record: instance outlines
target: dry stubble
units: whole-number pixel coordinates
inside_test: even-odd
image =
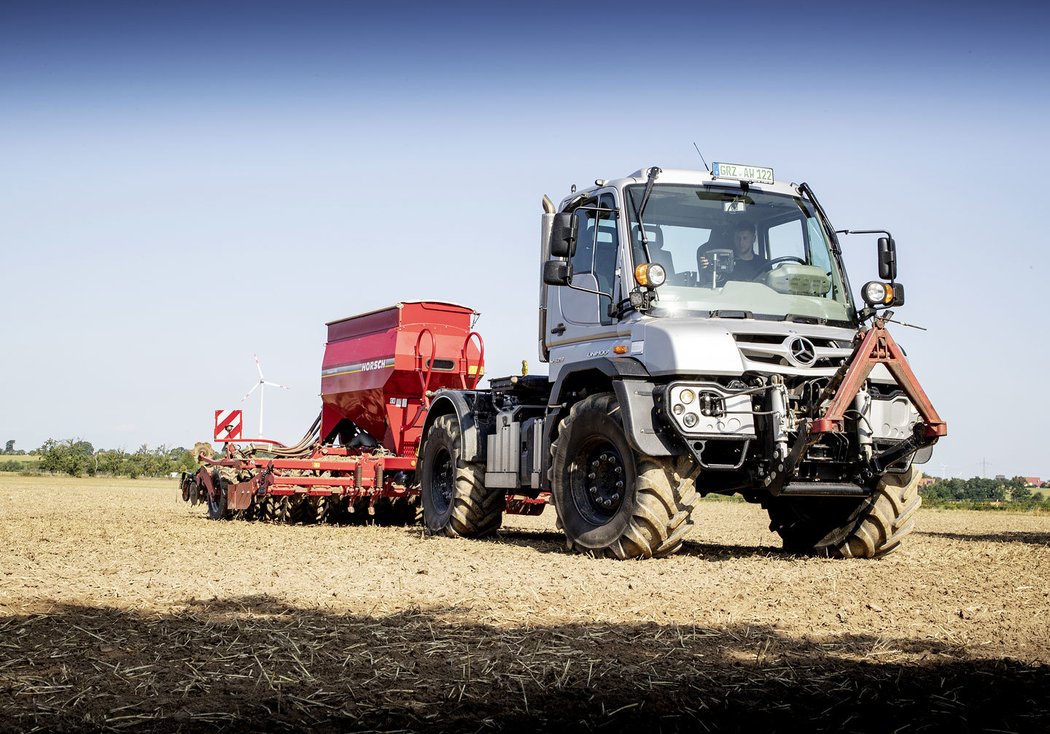
[[[0,487],[0,729],[216,728],[233,724],[263,728],[380,729],[697,728],[789,730],[805,720],[818,728],[864,731],[948,725],[1026,730],[1050,724],[1045,694],[1050,653],[1050,516],[923,510],[919,530],[900,551],[878,562],[801,559],[783,555],[760,510],[742,503],[706,500],[697,511],[697,524],[679,556],[657,561],[621,562],[569,555],[551,517],[508,517],[498,538],[489,542],[424,537],[420,528],[287,526],[211,521],[176,498],[175,482],[1,477]]]

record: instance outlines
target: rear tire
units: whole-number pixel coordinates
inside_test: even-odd
[[[281,495],[283,496],[273,498],[274,502],[273,507],[273,518],[274,522],[282,524],[288,524],[292,522],[292,496],[288,495]]]
[[[334,522],[336,502],[338,498],[331,495],[322,495],[313,498],[314,508],[317,523],[322,524],[330,524]]]
[[[418,523],[417,511],[419,507],[418,497],[383,497],[375,504],[375,521],[377,525],[396,526],[408,526]]]
[[[230,514],[227,508],[228,487],[229,481],[223,477],[219,477],[214,484],[216,491],[216,496],[207,495],[208,515],[209,519],[218,520],[229,519]]]
[[[276,522],[276,507],[279,499],[271,495],[268,495],[258,500],[259,504],[258,519],[264,522]]]
[[[505,498],[504,490],[486,488],[484,484],[484,468],[481,464],[462,461],[462,433],[456,415],[442,415],[437,418],[428,430],[419,467],[424,523],[428,532],[433,535],[474,538],[494,535],[501,525]]]
[[[567,547],[588,555],[613,557],[618,559],[664,557],[678,551],[691,526],[690,518],[698,498],[691,472],[692,460],[688,458],[637,457],[627,440],[615,396],[609,392],[587,397],[574,405],[559,426],[558,439],[551,445],[552,459],[550,481],[559,527],[565,532]]]
[[[860,501],[844,498],[770,498],[764,503],[771,519],[770,529],[782,536],[785,550],[796,553],[813,554],[838,558],[877,558],[896,550],[902,540],[915,529],[914,517],[921,504],[918,488],[922,473],[913,466],[904,474],[886,474],[881,477],[873,495]]]
[[[297,494],[289,497],[289,509],[287,522],[290,524],[311,524],[316,521],[316,510],[309,497],[304,494]]]

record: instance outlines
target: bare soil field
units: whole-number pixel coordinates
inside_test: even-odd
[[[425,537],[419,527],[290,526],[208,521],[203,511],[176,500],[176,481],[0,477],[0,731],[102,730],[531,731],[541,730],[740,731],[1048,731],[1050,715],[1050,515],[921,510],[918,530],[897,553],[875,562],[785,556],[760,509],[739,502],[704,500],[682,554],[642,563],[599,560],[566,553],[551,510],[536,518],[508,517],[497,540],[473,541]]]

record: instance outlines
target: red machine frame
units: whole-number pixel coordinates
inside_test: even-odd
[[[403,498],[417,493],[404,478],[417,467],[416,452],[433,390],[441,388],[473,389],[484,375],[484,341],[472,327],[476,312],[466,306],[417,300],[327,323],[328,339],[322,368],[321,391],[323,406],[316,439],[296,456],[257,456],[255,450],[239,451],[237,445],[265,443],[282,450],[283,445],[273,440],[220,437],[226,448],[220,458],[199,457],[202,465],[195,478],[213,501],[219,501],[224,488],[226,511],[248,510],[254,497],[334,497],[354,503],[368,497],[368,510],[372,513],[379,498]],[[353,449],[334,445],[334,438],[346,420],[375,440],[373,445]],[[249,475],[244,481],[219,483],[221,474]],[[273,448],[262,451],[278,454]]]

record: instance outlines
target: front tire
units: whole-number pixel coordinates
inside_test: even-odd
[[[770,528],[781,536],[786,551],[840,558],[877,558],[896,550],[902,540],[915,529],[914,517],[921,504],[918,488],[922,473],[913,466],[901,474],[886,474],[881,477],[872,496],[861,500],[775,497],[765,502],[771,521]]]
[[[428,532],[433,535],[474,538],[494,535],[501,525],[505,499],[504,490],[487,489],[484,484],[484,468],[481,464],[462,461],[462,433],[456,416],[450,414],[437,417],[428,431],[424,445],[419,469],[424,523]]]
[[[698,498],[690,471],[691,459],[637,457],[627,440],[620,415],[620,408],[613,394],[602,393],[587,397],[574,405],[559,426],[558,438],[552,445],[551,488],[560,528],[565,532],[567,547],[582,553],[621,559],[663,557],[677,552],[691,526],[690,517]]]

